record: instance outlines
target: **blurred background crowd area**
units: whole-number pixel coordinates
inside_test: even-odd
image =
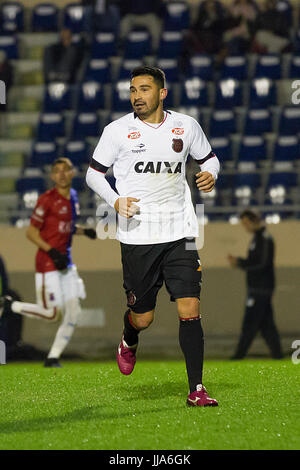
[[[0,1],[0,147],[0,222],[19,227],[26,226],[39,194],[49,187],[48,171],[52,161],[60,155],[70,158],[78,171],[73,183],[79,194],[83,222],[94,224],[96,208],[100,202],[85,184],[85,172],[94,149],[105,125],[131,111],[129,96],[129,77],[131,69],[141,64],[157,65],[166,72],[168,92],[166,108],[189,114],[200,122],[222,164],[221,172],[215,191],[201,195],[193,184],[194,164],[189,157],[187,171],[195,203],[205,203],[205,222],[222,221],[236,222],[239,210],[245,206],[256,206],[270,224],[286,219],[299,219],[300,215],[300,105],[300,10],[298,1],[284,0],[173,1],[169,0],[84,0],[75,2],[55,1],[43,3],[32,0],[16,2]],[[113,171],[106,176],[114,187]]]

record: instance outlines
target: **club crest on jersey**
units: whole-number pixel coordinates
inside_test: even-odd
[[[184,134],[184,130],[183,128],[179,128],[177,127],[172,129],[172,133],[176,135],[182,135]]]
[[[128,135],[128,138],[131,139],[137,139],[141,137],[141,135],[139,131],[132,131],[134,132],[130,132]]]
[[[172,144],[172,148],[176,153],[180,153],[183,149],[183,141],[184,140],[175,138],[171,141],[173,142]]]

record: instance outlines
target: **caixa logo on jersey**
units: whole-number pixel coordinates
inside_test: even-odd
[[[136,131],[131,132],[128,134],[128,138],[131,139],[131,140],[140,138],[141,136],[140,132],[138,130]]]
[[[182,171],[182,162],[164,162],[160,161],[154,162],[151,161],[147,162],[140,161],[135,164],[134,168],[136,173],[152,173],[156,174],[163,173],[170,173],[174,174],[183,172]]]

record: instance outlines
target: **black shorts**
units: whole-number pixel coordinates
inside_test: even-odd
[[[184,238],[173,242],[147,245],[134,245],[121,243],[121,247],[123,271],[124,287],[127,297],[127,305],[134,313],[144,313],[155,308],[157,295],[159,290],[162,286],[164,281],[172,301],[178,298],[189,297],[195,297],[200,298],[202,275],[200,260],[196,247],[195,240],[189,240]],[[189,249],[185,249],[187,241],[189,244]]]

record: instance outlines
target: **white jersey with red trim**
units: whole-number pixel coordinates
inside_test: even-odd
[[[109,198],[111,205],[120,196],[137,198],[140,210],[134,217],[127,219],[119,216],[117,239],[123,243],[134,244],[149,244],[173,241],[185,237],[198,237],[198,222],[192,202],[190,189],[186,180],[185,165],[189,154],[199,162],[202,171],[205,169],[201,166],[208,160],[215,160],[209,171],[217,178],[219,167],[218,159],[211,151],[211,147],[201,127],[196,120],[187,115],[172,111],[165,111],[163,121],[159,124],[148,123],[139,119],[135,113],[128,114],[106,126],[94,152],[90,169],[88,170],[87,181],[90,186],[100,194],[91,182],[97,172],[104,172],[113,165],[113,172],[116,179],[116,186],[119,196]]]

